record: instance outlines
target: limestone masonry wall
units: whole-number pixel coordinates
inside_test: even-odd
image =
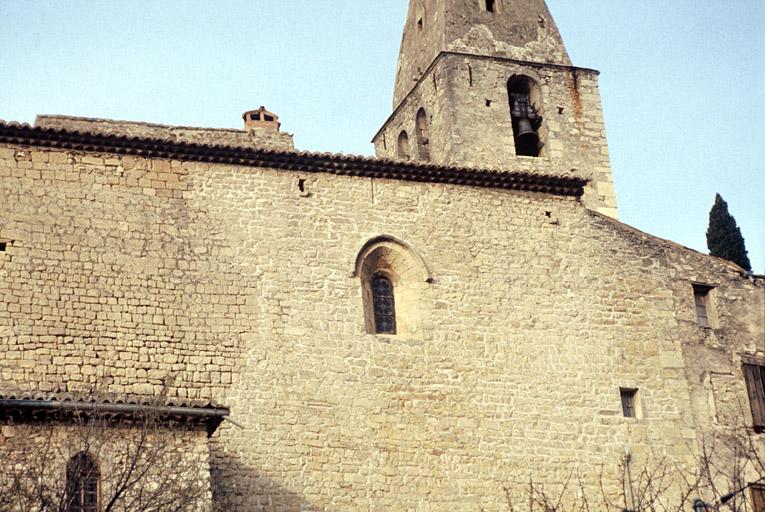
[[[583,199],[588,208],[618,219],[618,214],[597,80],[597,72],[584,69],[543,66],[529,67],[508,60],[482,59],[445,54],[436,63],[427,78],[423,79],[384,126],[374,139],[377,157],[398,159],[396,142],[399,133],[405,129],[409,135],[412,159],[416,160],[415,124],[416,114],[421,107],[428,113],[430,159],[438,164],[484,167],[541,174],[571,175],[591,180]],[[514,75],[528,75],[540,84],[542,96],[540,107],[544,120],[539,133],[544,144],[539,157],[516,156],[507,88],[508,79]]]
[[[0,458],[4,465],[0,488],[7,492],[13,489],[13,494],[0,496],[0,504],[4,512],[19,512],[39,509],[38,489],[32,487],[22,490],[11,488],[10,483],[42,483],[44,490],[40,495],[49,497],[51,505],[58,506],[66,494],[67,463],[79,453],[87,453],[98,466],[100,510],[105,509],[107,502],[117,497],[111,510],[122,512],[126,510],[166,510],[171,502],[176,506],[184,504],[183,510],[206,512],[213,510],[210,477],[209,452],[205,430],[191,430],[177,425],[172,429],[130,425],[108,426],[70,419],[66,422],[54,421],[39,423],[3,424],[0,428]],[[134,474],[126,475],[127,469],[133,466]],[[146,473],[140,478],[135,477],[140,473]]]
[[[174,142],[182,142],[211,145],[224,145],[251,148],[287,151],[294,150],[293,138],[291,134],[263,128],[256,128],[248,130],[224,129],[162,125],[149,123],[63,116],[40,115],[36,117],[35,126],[43,128],[61,129],[102,134],[144,138],[154,138]]]
[[[690,464],[702,432],[729,424],[732,403],[747,403],[740,372],[741,354],[765,356],[764,281],[744,278],[736,266],[649,236],[589,210],[572,198],[440,184],[428,184],[0,145],[0,281],[0,389],[74,390],[105,383],[111,392],[158,393],[168,381],[171,395],[224,402],[241,429],[225,423],[211,439],[213,495],[220,510],[507,510],[505,485],[516,498],[524,492],[530,478],[553,485],[578,469],[590,490],[598,486],[591,468],[618,465],[627,446],[637,454],[661,453]],[[368,335],[356,258],[367,241],[381,234],[405,242],[428,268],[429,278],[411,289],[412,328],[404,335]],[[694,315],[692,282],[714,285],[715,329],[699,328]],[[639,389],[640,418],[622,417],[619,387]]]
[[[510,5],[502,6],[503,2],[496,1],[498,8],[493,12],[487,12],[480,4],[486,0],[428,0],[411,2],[403,32],[394,91],[393,108],[397,107],[441,51],[453,51],[567,65],[571,63],[558,30],[543,0],[524,0],[522,6]]]

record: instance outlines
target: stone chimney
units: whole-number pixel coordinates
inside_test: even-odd
[[[281,124],[277,115],[265,109],[262,105],[259,109],[248,111],[243,114],[245,131],[252,131],[255,129],[262,129],[279,132]]]

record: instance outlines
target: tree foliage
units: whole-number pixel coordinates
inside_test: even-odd
[[[736,263],[747,271],[751,270],[751,265],[747,255],[744,238],[733,216],[729,213],[727,204],[720,195],[716,194],[715,202],[709,213],[709,225],[706,234],[708,247],[710,254]]]

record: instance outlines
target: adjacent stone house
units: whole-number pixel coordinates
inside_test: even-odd
[[[583,491],[619,493],[618,468],[627,458],[649,464],[651,457],[664,457],[691,469],[711,440],[731,440],[742,430],[756,451],[762,449],[765,416],[765,277],[619,223],[595,71],[573,66],[543,0],[411,0],[402,43],[392,114],[374,137],[376,158],[298,152],[272,112],[262,108],[244,113],[245,130],[221,130],[41,115],[34,126],[0,123],[0,415],[4,421],[2,446],[29,428],[49,428],[53,439],[83,412],[97,411],[115,419],[131,413],[115,404],[147,407],[157,415],[156,429],[170,432],[184,424],[182,445],[211,482],[203,510],[501,510],[528,497],[530,480],[555,488],[577,473]],[[102,478],[81,491],[80,510],[100,510],[109,483]],[[741,470],[742,485],[759,479],[756,464]],[[758,507],[762,487],[752,486],[745,495]],[[75,454],[82,467],[110,463]],[[56,466],[63,481],[67,473],[65,456]]]

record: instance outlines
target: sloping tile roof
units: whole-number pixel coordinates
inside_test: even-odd
[[[149,406],[159,406],[189,408],[224,409],[226,408],[212,401],[198,400],[174,397],[160,398],[148,395],[114,394],[106,394],[59,392],[8,390],[0,390],[0,400],[50,401],[55,402],[73,402],[87,404],[123,404]]]
[[[206,428],[208,435],[212,434],[229,414],[229,409],[209,402],[146,396],[100,394],[96,395],[26,391],[0,391],[0,420],[28,422],[71,420],[82,417],[95,417],[116,422],[122,421],[135,422],[140,425],[142,421],[152,418],[157,421],[175,424],[180,421]]]

